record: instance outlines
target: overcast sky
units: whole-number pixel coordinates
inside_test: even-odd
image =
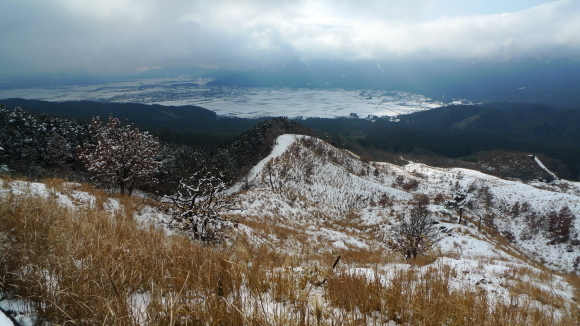
[[[179,66],[238,67],[289,60],[332,59],[373,59],[382,60],[406,58],[495,59],[504,60],[516,57],[567,57],[580,58],[580,0],[545,1],[541,0],[306,0],[1,0],[0,5],[0,75],[29,72],[117,74],[159,67]]]

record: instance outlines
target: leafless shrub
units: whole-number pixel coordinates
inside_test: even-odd
[[[166,212],[173,216],[172,224],[176,225],[194,238],[205,243],[221,243],[225,238],[224,230],[237,226],[237,221],[231,221],[224,217],[224,213],[232,210],[239,209],[231,197],[225,193],[226,186],[221,178],[208,172],[198,172],[187,180],[181,180],[179,187],[175,195],[163,197],[170,203],[166,208]]]
[[[497,228],[495,220],[496,220],[497,216],[493,213],[485,213],[487,214],[483,215],[482,221],[484,225],[485,226],[489,229],[495,232],[497,232]]]
[[[547,215],[548,223],[548,235],[551,240],[550,242],[551,244],[567,242],[570,238],[570,231],[572,230],[575,216],[572,212],[568,206],[564,206],[558,212],[552,211]]]
[[[490,190],[489,186],[485,185],[482,185],[478,190],[478,198],[487,206],[485,207],[489,207],[493,205],[494,196]]]
[[[435,245],[439,239],[437,230],[434,225],[431,216],[431,212],[427,209],[428,199],[425,195],[417,195],[409,212],[408,218],[403,218],[395,227],[391,239],[387,242],[390,248],[402,254],[407,259],[415,258],[419,255],[423,255]]]
[[[512,218],[517,218],[520,214],[520,203],[521,202],[517,201],[511,206],[510,212],[510,216],[511,214]]]
[[[438,193],[433,199],[433,203],[439,205],[440,205],[446,200],[446,196],[442,193]]]
[[[400,175],[395,178],[395,179],[392,186],[394,187],[398,187],[406,191],[412,191],[416,190],[419,186],[420,184],[418,180],[414,179],[407,180],[404,176]]]
[[[515,235],[514,234],[511,230],[507,229],[501,231],[501,235],[510,243],[514,242],[516,239]]]
[[[402,189],[406,191],[412,191],[417,190],[420,184],[418,180],[414,179],[412,179],[408,181],[403,185]]]
[[[393,197],[383,193],[380,198],[378,203],[380,206],[384,208],[393,206],[394,202],[394,201]]]

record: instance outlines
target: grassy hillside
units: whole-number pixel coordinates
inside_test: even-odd
[[[253,241],[240,230],[231,234],[229,244],[222,247],[204,246],[179,235],[164,232],[161,228],[144,223],[151,211],[146,200],[123,196],[109,197],[102,192],[85,185],[68,183],[63,180],[48,180],[43,184],[35,184],[2,178],[0,202],[0,264],[2,304],[18,302],[18,310],[37,324],[172,325],[357,325],[395,324],[432,325],[443,323],[449,325],[577,325],[579,308],[558,290],[564,278],[519,263],[505,269],[501,281],[510,295],[489,301],[479,285],[458,288],[454,285],[468,274],[433,262],[436,257],[430,256],[409,262],[385,251],[368,249],[343,255],[334,269],[335,255],[318,253],[305,241],[300,252],[288,253]],[[254,221],[251,225],[254,230],[275,228],[275,225]],[[392,267],[388,278],[375,276],[385,273],[380,265],[386,262]],[[580,286],[577,278],[567,275],[567,281]]]

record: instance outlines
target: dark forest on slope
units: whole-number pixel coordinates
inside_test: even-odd
[[[172,183],[178,176],[206,166],[229,171],[228,178],[232,181],[240,176],[267,154],[276,136],[283,133],[296,133],[314,135],[330,142],[334,145],[349,149],[369,160],[386,161],[401,163],[400,157],[436,166],[454,166],[471,168],[503,177],[549,180],[549,176],[530,163],[529,155],[538,155],[547,166],[561,178],[580,180],[580,132],[580,111],[555,109],[549,106],[511,103],[494,103],[477,106],[454,105],[400,116],[395,120],[387,117],[370,120],[349,118],[289,120],[285,118],[267,119],[246,119],[217,116],[214,112],[194,106],[172,107],[157,105],[102,103],[83,101],[59,103],[31,100],[9,99],[3,101],[5,107],[0,118],[0,163],[20,173],[37,176],[65,169],[83,171],[74,161],[75,148],[83,142],[83,131],[89,119],[95,116],[115,116],[152,133],[163,143],[160,158],[168,162],[159,179]],[[492,160],[498,164],[510,162],[511,168],[489,169]],[[70,148],[68,153],[51,153],[49,148]],[[67,141],[67,146],[57,146],[58,141]]]

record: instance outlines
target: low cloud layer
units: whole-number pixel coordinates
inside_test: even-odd
[[[392,0],[321,0],[317,1],[221,0],[8,0],[0,2],[0,74],[47,72],[109,74],[122,74],[154,67],[203,66],[241,66],[272,63],[282,60],[335,59],[373,59],[382,60],[406,58],[491,59],[505,60],[514,57],[565,57],[580,58],[580,1],[564,0],[552,2],[513,0],[512,7],[500,6],[501,1],[475,1],[467,8],[462,1],[442,0],[412,0],[403,2]]]

